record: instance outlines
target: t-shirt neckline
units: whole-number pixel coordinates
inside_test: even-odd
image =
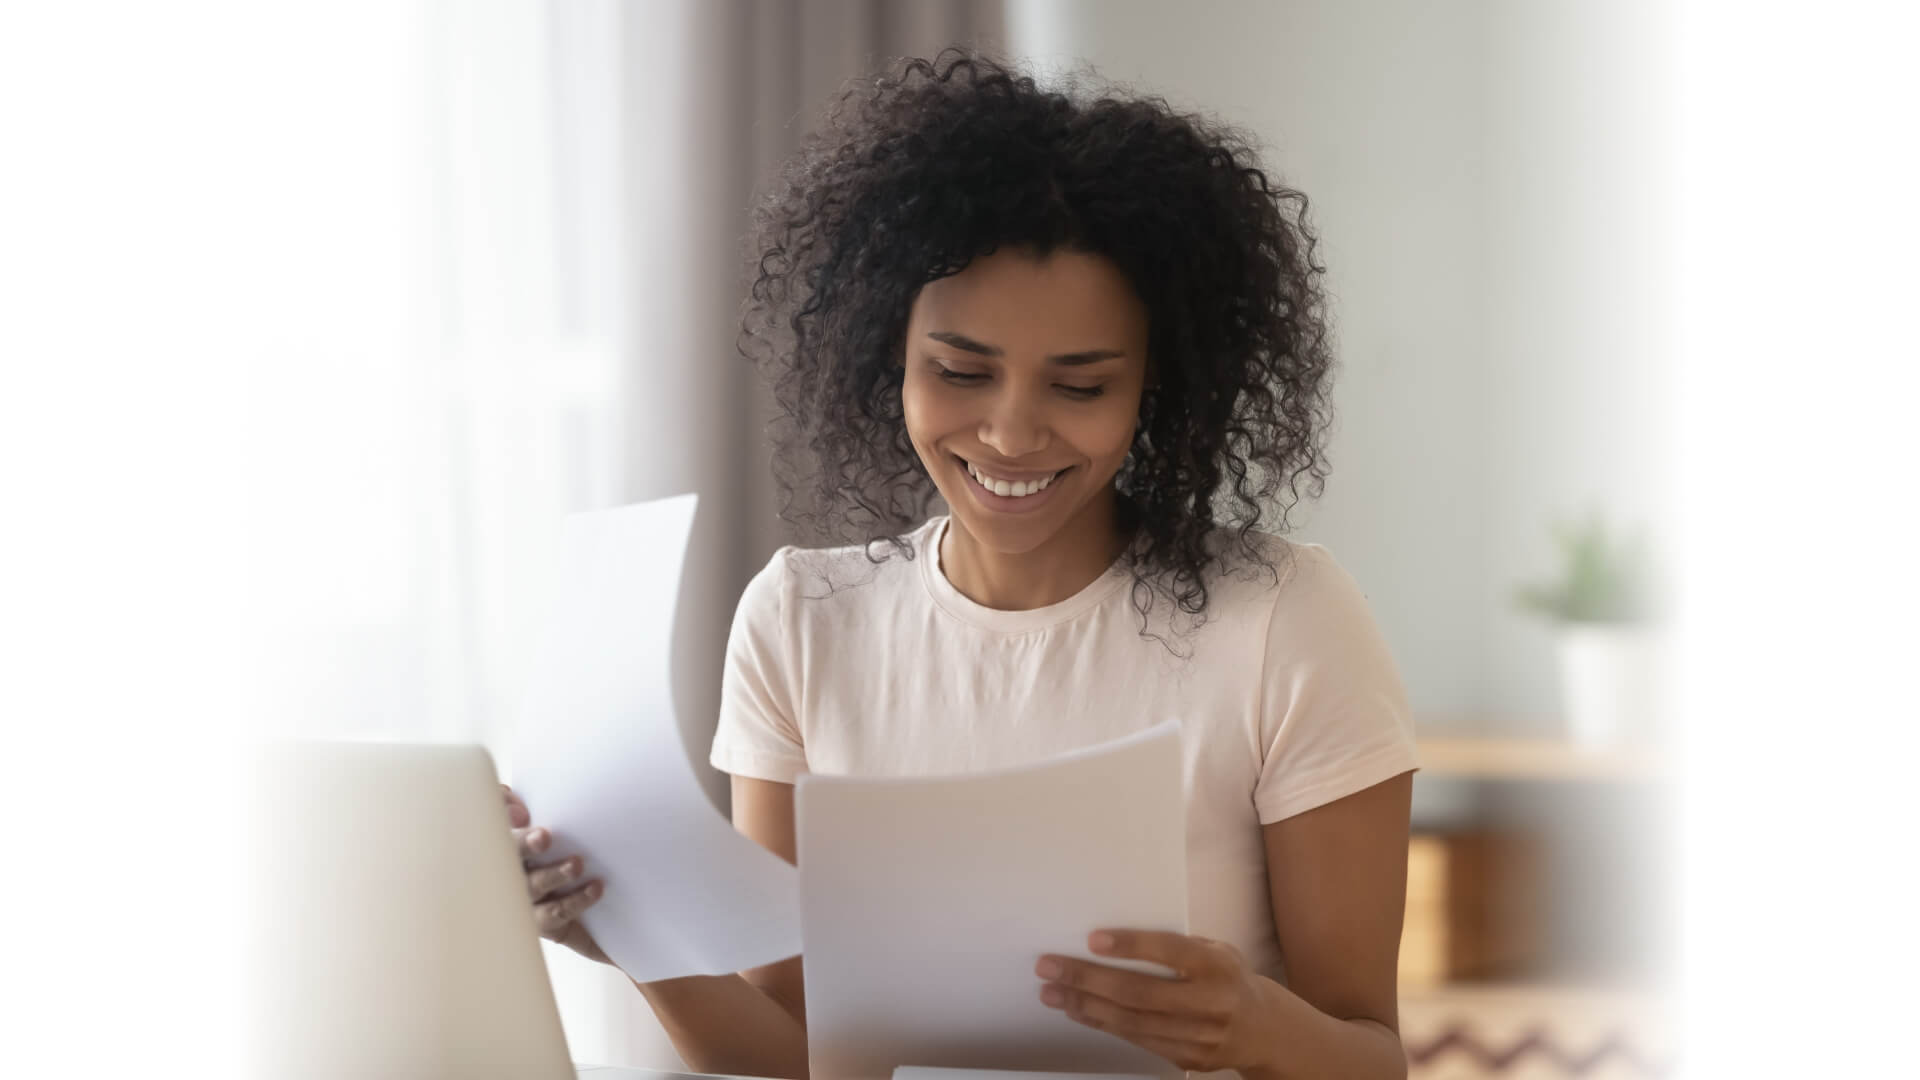
[[[1027,610],[1004,610],[987,607],[966,596],[953,585],[940,566],[939,543],[951,521],[951,515],[943,515],[928,522],[921,533],[917,555],[921,563],[923,581],[937,606],[958,620],[991,631],[1003,633],[1031,632],[1067,622],[1098,606],[1132,578],[1125,554],[1116,559],[1103,574],[1074,594],[1051,605]]]

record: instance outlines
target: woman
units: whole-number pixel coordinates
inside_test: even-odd
[[[1139,1044],[1184,1068],[1269,1076],[1404,1076],[1394,991],[1414,754],[1405,693],[1356,585],[1322,550],[1256,529],[1321,488],[1330,357],[1304,196],[1269,183],[1240,137],[1155,100],[1052,93],[989,60],[953,50],[848,90],[760,212],[743,349],[769,366],[785,418],[779,468],[793,517],[859,542],[825,550],[782,549],[745,590],[731,631],[713,765],[731,774],[736,828],[793,861],[793,781],[800,773],[940,774],[1032,760],[1180,718],[1188,800],[1190,936],[1106,928],[1089,939],[1092,953],[1158,961],[1182,974],[1173,981],[1058,956],[1038,960],[1033,993],[1069,1018]],[[690,1066],[702,1071],[804,1077],[806,1060],[801,959],[752,971],[639,985]],[[543,934],[604,960],[575,919],[601,892],[573,861],[528,871]],[[508,794],[525,858],[535,864],[549,839]]]

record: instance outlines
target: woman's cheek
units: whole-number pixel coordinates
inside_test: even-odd
[[[932,436],[933,421],[930,415],[933,406],[926,388],[915,376],[909,375],[903,385],[902,392],[903,419],[912,442],[924,451]]]
[[[924,463],[930,470],[935,462],[928,459],[939,454],[938,442],[966,426],[965,407],[952,400],[952,395],[941,393],[945,387],[938,384],[929,385],[929,380],[909,376],[902,390],[903,418],[910,440],[922,457]]]
[[[1137,401],[1130,403],[1123,398],[1118,398],[1096,416],[1089,416],[1083,431],[1081,446],[1086,454],[1116,467],[1130,449],[1137,422]]]

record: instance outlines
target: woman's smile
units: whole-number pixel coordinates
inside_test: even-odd
[[[1061,480],[1072,471],[1072,466],[1049,472],[1018,471],[992,466],[983,468],[956,454],[953,459],[967,479],[966,488],[986,510],[1005,513],[1028,513],[1044,505],[1057,489]]]

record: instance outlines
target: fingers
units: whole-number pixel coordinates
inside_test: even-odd
[[[567,927],[577,919],[579,915],[599,900],[604,890],[604,884],[597,879],[571,893],[536,904],[533,908],[536,926],[540,935],[557,941],[565,934]]]
[[[1216,1047],[1208,1044],[1197,1044],[1136,1035],[1127,1040],[1189,1072],[1211,1072],[1225,1067]]]
[[[1218,1018],[1164,1013],[1131,1009],[1099,996],[1054,985],[1042,990],[1042,1000],[1051,1007],[1060,1009],[1081,1024],[1120,1035],[1130,1040],[1150,1039],[1199,1047],[1218,1043],[1226,1031],[1226,1023]]]
[[[529,827],[511,829],[523,865],[529,863],[543,853],[551,846],[552,836],[549,830],[539,827]]]
[[[1224,1043],[1246,1004],[1236,987],[1244,983],[1244,961],[1233,945],[1201,937],[1157,931],[1101,930],[1089,936],[1089,948],[1097,954],[1145,961],[1172,969],[1180,976],[1172,979],[1064,956],[1043,956],[1036,965],[1035,973],[1050,981],[1041,990],[1042,1000],[1081,1024],[1119,1036],[1189,1070],[1219,1069]]]
[[[528,826],[531,822],[530,813],[523,800],[506,784],[502,784],[501,788],[507,811],[510,827],[517,828]]]
[[[604,891],[604,883],[597,879],[580,885],[585,861],[579,856],[572,856],[549,865],[535,866],[532,861],[551,848],[554,839],[548,829],[532,826],[529,809],[509,785],[502,784],[501,788],[515,845],[524,867],[537,930],[544,937],[559,941],[581,914],[599,900]]]
[[[552,894],[577,887],[584,868],[583,859],[577,855],[551,865],[529,868],[526,876],[530,897],[537,902],[546,899]]]
[[[1119,969],[1066,957],[1046,956],[1035,967],[1036,974],[1062,986],[1084,991],[1133,1009],[1160,1012],[1193,1011],[1195,1004],[1211,1004],[1194,1000],[1206,990],[1193,984],[1173,981],[1157,975]]]
[[[1187,978],[1205,972],[1225,969],[1237,956],[1230,946],[1208,939],[1170,932],[1129,930],[1100,930],[1089,936],[1089,949],[1097,954],[1144,960],[1165,965]]]

